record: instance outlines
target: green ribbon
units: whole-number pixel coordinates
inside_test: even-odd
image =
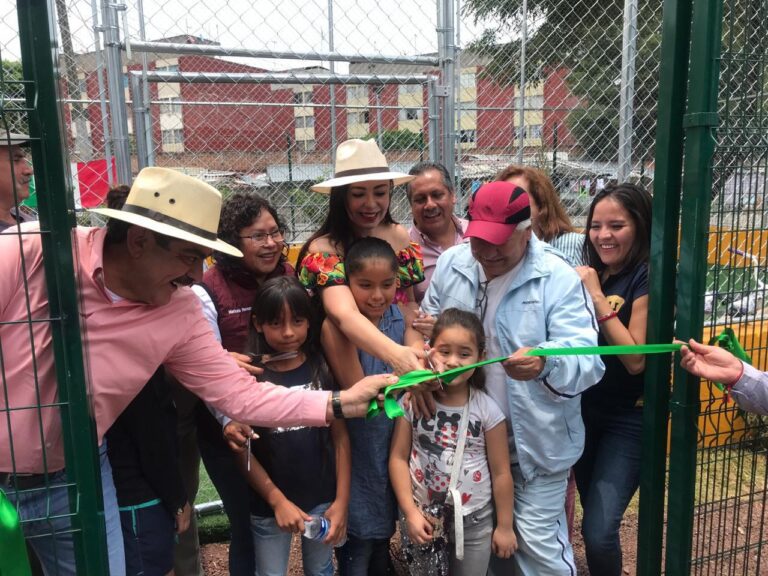
[[[15,507],[7,498],[1,489],[0,492],[0,576],[31,576],[31,571],[27,554],[24,536],[21,527],[19,518]]]
[[[505,361],[509,356],[502,356],[455,368],[439,373],[428,370],[415,370],[400,376],[398,382],[384,389],[384,411],[390,419],[405,415],[393,395],[394,391],[437,379],[446,382],[450,382],[460,374],[485,365]],[[675,343],[655,344],[612,346],[567,347],[555,348],[539,348],[528,350],[524,356],[540,356],[538,357],[577,355],[612,355],[668,353],[679,351],[683,344]],[[375,399],[371,401],[365,418],[372,418],[378,415],[381,411]]]
[[[679,351],[683,345],[679,343],[670,343],[666,344],[623,345],[613,346],[597,346],[562,348],[554,348],[532,349],[526,352],[525,356],[538,356],[542,357],[551,356],[590,355],[618,355],[641,354],[653,354],[675,352]]]
[[[746,352],[738,340],[732,328],[726,326],[720,334],[710,339],[709,345],[717,345],[727,350],[737,358],[751,365],[752,361],[750,356]],[[724,383],[714,382],[720,391],[724,393],[726,403],[728,399],[728,391]]]

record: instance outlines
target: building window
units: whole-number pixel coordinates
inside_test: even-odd
[[[314,116],[299,116],[295,118],[295,125],[297,129],[308,128],[312,128],[315,124],[315,120]]]
[[[410,95],[414,94],[418,95],[422,94],[422,86],[419,84],[402,84],[398,86],[398,91],[399,95]]]
[[[542,125],[530,125],[526,127],[525,133],[525,138],[530,139],[541,139],[542,135]]]
[[[309,91],[294,93],[293,98],[295,104],[300,105],[308,105],[312,103],[313,92]]]
[[[422,110],[414,108],[408,108],[399,110],[399,120],[403,121],[412,120],[418,120],[422,118]]]
[[[359,86],[347,86],[347,100],[354,100],[367,99],[368,92],[367,91],[367,86],[363,85]]]
[[[460,130],[460,143],[476,143],[476,130],[472,129],[473,130]]]
[[[462,72],[460,76],[460,88],[466,88],[470,89],[475,88],[476,84],[476,76],[474,72]]]
[[[122,77],[123,89],[128,89],[129,85],[129,76],[126,72],[126,74],[123,74]]]
[[[178,64],[174,64],[176,65],[158,66],[155,71],[162,72],[178,72],[179,68]]]
[[[77,81],[78,87],[77,86],[78,93],[77,98],[79,98],[83,97],[87,98],[87,83],[86,79],[78,79],[78,83]]]
[[[160,114],[180,114],[182,110],[181,111],[180,97],[169,97],[161,99],[160,110]]]
[[[170,129],[161,131],[162,143],[164,145],[183,144],[183,129]]]
[[[525,96],[524,103],[524,109],[529,110],[542,110],[544,102],[543,95]],[[514,99],[513,106],[515,109],[519,109],[520,103],[520,97],[516,96]]]
[[[347,115],[347,121],[349,125],[369,124],[369,110],[364,111],[359,111],[349,112]]]
[[[306,140],[300,141],[303,146],[303,150],[306,152],[310,152],[315,150],[316,143],[314,139],[308,139],[310,140]]]

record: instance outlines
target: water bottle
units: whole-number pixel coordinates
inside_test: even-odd
[[[304,521],[305,528],[303,536],[308,539],[321,541],[325,539],[330,529],[330,522],[324,516],[318,515],[312,515],[310,520]]]
[[[305,522],[305,528],[303,536],[308,539],[320,541],[324,540],[330,530],[330,520],[320,515],[311,515],[311,519]],[[342,547],[346,542],[346,536],[341,542],[335,545],[335,547]]]

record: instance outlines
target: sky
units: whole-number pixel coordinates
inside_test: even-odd
[[[150,40],[182,34],[191,34],[218,41],[223,45],[256,49],[289,50],[300,52],[328,50],[329,42],[328,0],[142,0],[124,0],[127,7],[125,15],[130,38],[140,39],[139,14],[143,7],[146,38]],[[395,2],[382,2],[375,0],[329,0],[333,3],[334,47],[337,52],[357,54],[378,53],[389,55],[412,55],[438,51],[436,29],[437,5],[435,0],[399,0]],[[67,0],[70,25],[76,52],[92,51],[94,46],[92,2],[100,8],[101,0]],[[0,51],[4,59],[19,59],[18,24],[14,0],[0,0]],[[482,32],[483,24],[475,25],[471,17],[457,18],[461,22],[460,41],[462,46]],[[297,61],[251,61],[253,65],[274,69],[298,66]]]

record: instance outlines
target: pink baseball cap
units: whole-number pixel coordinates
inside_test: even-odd
[[[476,237],[495,245],[504,244],[518,227],[522,229],[528,228],[531,223],[531,214],[529,196],[525,190],[511,183],[502,181],[495,181],[481,186],[473,195],[469,203],[468,214],[469,223],[463,237]]]

